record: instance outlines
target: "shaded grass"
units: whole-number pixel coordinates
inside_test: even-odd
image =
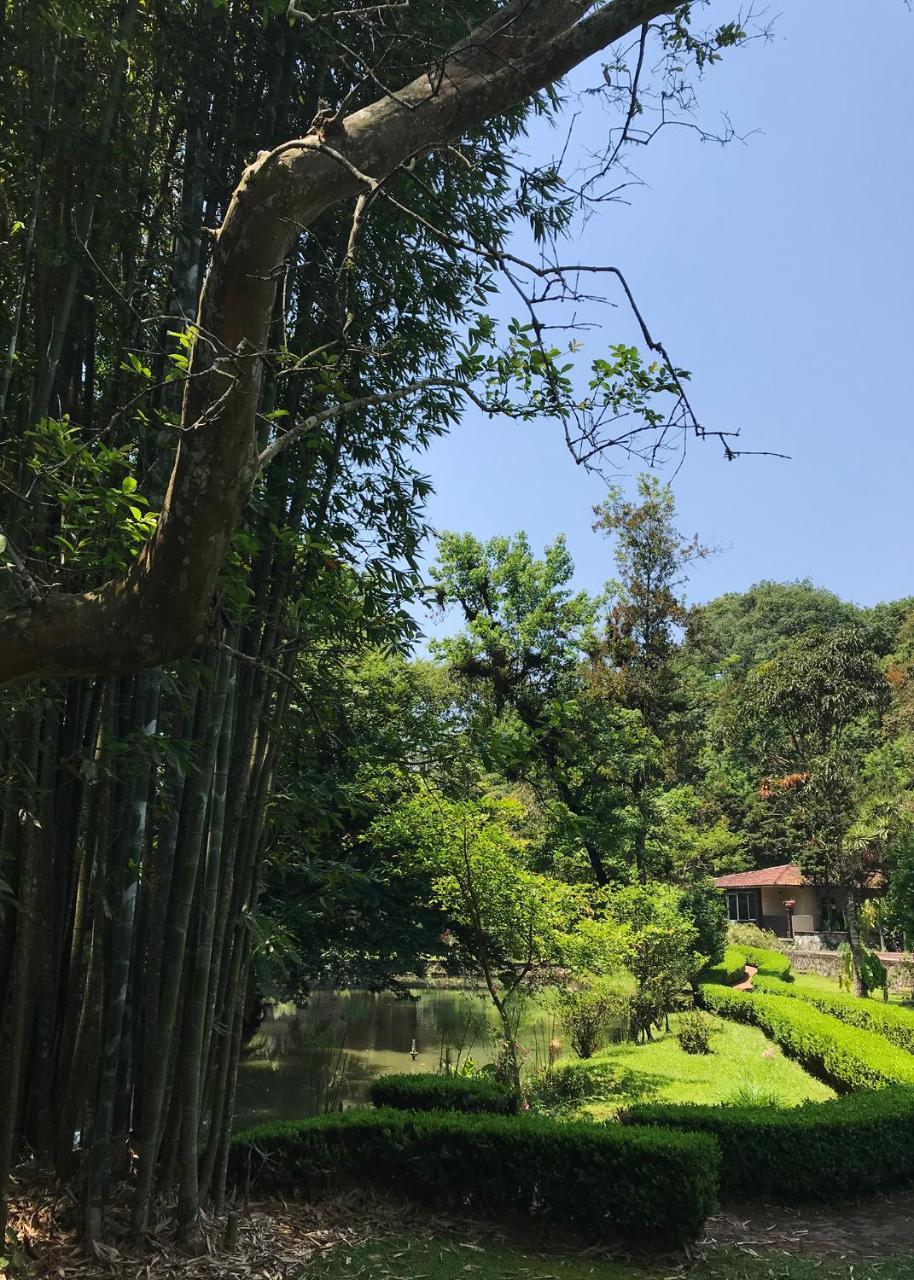
[[[673,1031],[646,1045],[622,1044],[610,1047],[590,1060],[607,1079],[606,1099],[588,1103],[585,1114],[600,1120],[610,1119],[633,1102],[700,1103],[713,1104],[736,1100],[737,1092],[749,1090],[765,1101],[776,1098],[778,1105],[788,1107],[807,1101],[823,1101],[836,1095],[828,1086],[814,1079],[787,1057],[756,1028],[714,1017],[715,1033],[712,1037],[712,1052],[707,1055],[686,1055],[675,1038],[676,1017],[671,1020]]]
[[[392,1236],[353,1247],[341,1245],[314,1259],[302,1276],[316,1280],[436,1280],[555,1280],[667,1280],[686,1275],[692,1280],[914,1280],[914,1259],[897,1258],[873,1262],[795,1258],[770,1253],[751,1255],[735,1249],[717,1249],[689,1269],[672,1264],[658,1267],[547,1256],[518,1251],[486,1242],[466,1241],[444,1236]]]

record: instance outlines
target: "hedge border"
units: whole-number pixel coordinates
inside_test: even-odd
[[[914,1086],[914,1057],[873,1032],[844,1024],[791,996],[739,991],[707,984],[699,988],[699,1002],[711,1012],[759,1027],[782,1047],[785,1053],[801,1062],[810,1072],[843,1092],[894,1085]]]
[[[828,1203],[914,1183],[914,1090],[895,1087],[782,1110],[763,1107],[639,1104],[620,1117],[624,1125],[658,1126],[714,1136],[721,1154],[721,1188],[726,1197],[770,1200],[776,1203]]]
[[[590,1243],[621,1237],[660,1247],[684,1244],[697,1238],[715,1207],[720,1158],[717,1143],[709,1135],[652,1127],[628,1128],[449,1112],[408,1112],[389,1110],[357,1110],[295,1122],[268,1124],[238,1134],[231,1143],[229,1179],[259,1194],[300,1194],[309,1199],[351,1187],[369,1188],[443,1211],[469,1212],[500,1219],[518,1214],[552,1223]]]
[[[704,982],[725,986],[732,986],[744,980],[746,976],[745,969],[747,964],[753,965],[758,974],[785,984],[794,982],[790,958],[782,953],[767,949],[735,944],[727,944],[722,960],[703,975]]]
[[[759,974],[779,980],[785,983],[792,983],[794,979],[790,958],[782,953],[765,948],[749,947],[736,947],[741,955],[745,957],[745,963],[749,964],[756,968]]]
[[[866,1030],[882,1036],[897,1047],[914,1054],[914,1010],[868,998],[838,993],[820,992],[782,984],[770,977],[754,984],[762,993],[787,996],[801,1000],[846,1024]]]
[[[672,1128],[714,1136],[720,1149],[722,1185],[728,1196],[770,1199],[783,1203],[825,1202],[846,1199],[914,1182],[914,1057],[872,1029],[840,1021],[833,1012],[818,1008],[819,998],[764,974],[757,991],[745,992],[705,983],[699,988],[698,1002],[716,1014],[758,1026],[814,1074],[848,1092],[838,1099],[780,1110],[772,1107],[636,1104],[620,1117],[624,1125]],[[872,1005],[870,1011],[881,1015],[886,1006]],[[822,1003],[838,1002],[839,997],[823,996]]]

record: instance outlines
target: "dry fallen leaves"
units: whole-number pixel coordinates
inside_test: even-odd
[[[365,1237],[368,1226],[356,1217],[348,1224],[339,1203],[313,1206],[278,1204],[253,1206],[238,1215],[237,1242],[230,1251],[222,1248],[227,1217],[205,1216],[202,1222],[205,1250],[202,1256],[187,1256],[176,1242],[172,1218],[165,1207],[157,1217],[141,1249],[130,1241],[127,1229],[129,1204],[126,1198],[116,1202],[109,1219],[109,1240],[93,1245],[91,1253],[79,1247],[77,1235],[78,1209],[71,1192],[47,1187],[30,1186],[27,1193],[13,1198],[10,1205],[10,1227],[35,1274],[61,1280],[216,1280],[282,1280],[297,1275],[317,1253],[342,1243],[355,1244]]]

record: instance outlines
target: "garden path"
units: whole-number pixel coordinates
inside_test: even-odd
[[[757,967],[747,964],[745,967],[746,979],[742,982],[735,985],[733,989],[738,990],[751,990],[753,987],[753,979],[758,971]]]

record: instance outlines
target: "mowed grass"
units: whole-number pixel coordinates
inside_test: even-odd
[[[749,1099],[744,1096],[737,1100],[736,1093],[749,1091],[760,1101],[790,1108],[806,1101],[822,1101],[835,1096],[833,1091],[789,1059],[756,1028],[714,1018],[715,1033],[711,1039],[712,1052],[706,1055],[685,1054],[675,1037],[676,1016],[671,1019],[672,1031],[661,1038],[643,1045],[626,1043],[610,1047],[591,1060],[609,1075],[606,1099],[588,1103],[584,1113],[597,1120],[611,1119],[619,1110],[636,1101],[715,1104]]]
[[[795,987],[800,990],[837,995],[849,993],[842,991],[837,980],[816,974],[794,973]],[[907,987],[900,991],[891,991],[889,998],[890,1003],[911,1005],[911,991]],[[877,992],[869,998],[882,1004],[882,994]]]
[[[715,1250],[695,1265],[638,1266],[626,1263],[562,1258],[514,1250],[483,1241],[468,1241],[442,1236],[384,1238],[353,1247],[338,1245],[313,1260],[301,1275],[301,1280],[434,1280],[670,1280],[687,1276],[691,1280],[914,1280],[914,1259],[896,1258],[877,1262],[793,1258],[778,1254],[752,1255],[733,1249]]]

